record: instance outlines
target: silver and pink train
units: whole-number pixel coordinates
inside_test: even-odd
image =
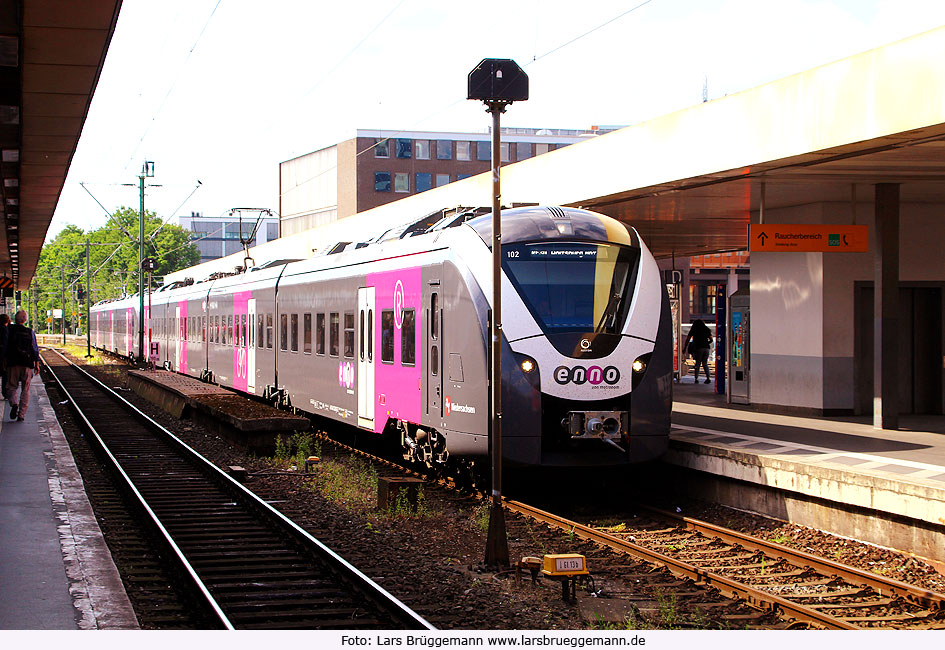
[[[430,226],[404,228],[365,244],[332,247],[332,252],[301,261],[282,261],[244,273],[202,282],[164,286],[152,293],[145,311],[147,348],[164,367],[399,440],[406,458],[432,464],[486,457],[489,447],[488,334],[491,294],[491,215],[469,212],[451,215]],[[503,210],[503,455],[507,463],[535,466],[617,465],[654,459],[667,447],[672,397],[672,332],[668,300],[656,262],[636,231],[607,216],[574,208],[532,207]],[[137,357],[137,296],[94,305],[91,316],[93,344],[100,349]]]

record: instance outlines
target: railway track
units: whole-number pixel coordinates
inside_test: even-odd
[[[105,385],[55,352],[43,351],[43,360],[78,421],[101,447],[126,491],[137,501],[143,514],[166,549],[165,557],[173,558],[179,574],[189,576],[193,591],[214,626],[229,629],[279,628],[360,629],[432,629],[432,626],[314,538],[205,459]]]
[[[614,552],[665,567],[678,578],[716,589],[725,597],[742,601],[759,611],[778,615],[805,625],[829,629],[887,628],[892,629],[945,629],[945,595],[842,564],[799,550],[691,518],[643,506],[637,510],[645,516],[601,525],[574,521],[514,500],[504,500],[506,510],[558,529],[569,538],[577,537]],[[411,470],[333,440],[324,438],[348,452],[371,459],[391,472],[398,470],[415,475]],[[623,576],[627,569],[607,558],[603,564],[617,565],[617,570],[606,570],[614,592],[629,593],[624,586],[614,586],[628,578],[638,580],[642,574]],[[684,582],[664,588],[679,588],[684,595],[690,595]],[[749,617],[736,613],[726,619],[751,621]],[[451,486],[441,481],[442,488]],[[708,603],[718,606],[726,602]]]
[[[779,612],[782,616],[827,629],[889,628],[894,629],[945,629],[945,595],[929,591],[735,531],[653,509],[642,509],[648,516],[624,522],[608,522],[606,526],[595,526],[572,521],[516,501],[505,501],[508,509],[609,549],[665,566],[674,574],[717,589],[729,597],[741,599],[760,609]]]

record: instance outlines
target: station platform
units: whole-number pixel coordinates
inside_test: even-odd
[[[41,381],[36,377],[31,384],[30,404],[24,422],[10,421],[8,402],[1,401],[3,419],[0,423],[0,630],[137,629],[138,623],[88,500],[70,450]]]
[[[728,404],[724,395],[715,394],[714,384],[695,383],[690,375],[675,385],[670,448],[662,459],[666,464],[699,472],[705,478],[702,493],[718,502],[874,543],[908,551],[939,562],[945,562],[945,416],[903,415],[897,431],[874,429],[871,417],[822,417],[787,415],[759,412],[751,406]]]

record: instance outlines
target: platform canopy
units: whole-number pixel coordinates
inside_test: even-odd
[[[602,212],[637,228],[658,259],[747,249],[748,223],[758,219],[763,197],[766,210],[827,202],[851,203],[855,201],[873,203],[875,183],[901,183],[901,202],[945,203],[945,72],[945,26],[776,81],[599,136],[502,168],[502,204],[572,205]],[[288,257],[307,257],[335,241],[357,241],[446,207],[491,205],[491,174],[485,173],[411,196],[252,250],[256,263]],[[241,262],[241,254],[172,274],[167,278],[204,277],[211,271],[231,269]]]
[[[27,288],[34,273],[42,246],[72,160],[104,62],[121,6],[121,0],[97,0],[93,2],[77,2],[73,0],[0,0],[0,170],[3,205],[3,226],[0,230],[0,275],[12,279],[17,289]]]

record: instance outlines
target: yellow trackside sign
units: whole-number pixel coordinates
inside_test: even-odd
[[[749,224],[748,243],[750,252],[869,252],[868,228],[866,225],[828,225],[790,224]]]

